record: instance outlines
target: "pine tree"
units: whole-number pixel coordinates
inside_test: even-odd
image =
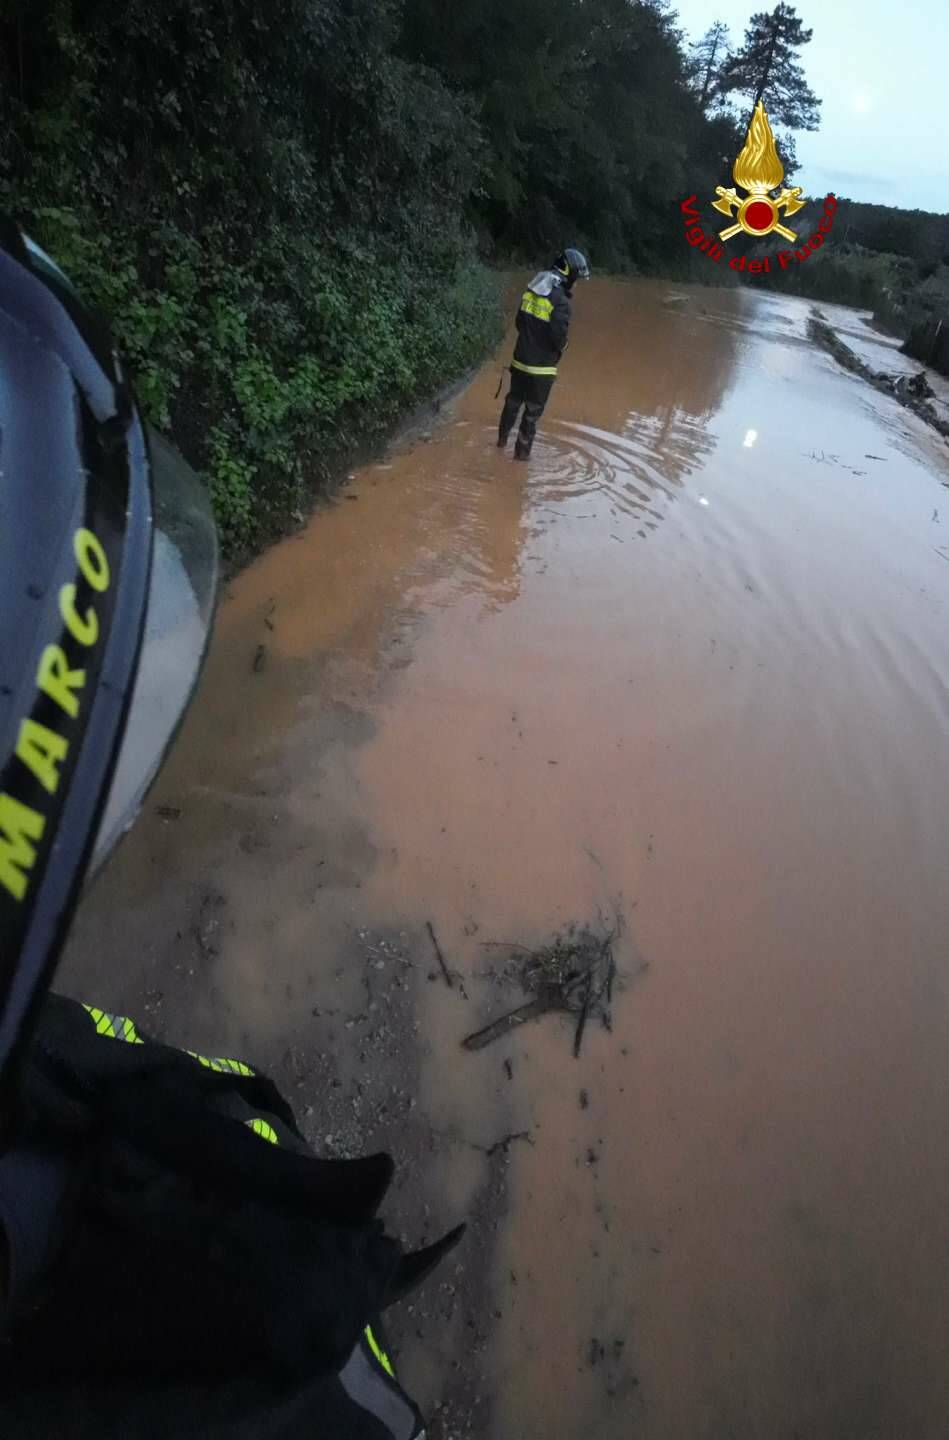
[[[729,58],[721,76],[720,88],[722,95],[733,94],[747,96],[751,101],[748,119],[759,101],[763,101],[772,124],[781,124],[792,130],[817,130],[819,123],[820,101],[807,84],[797,51],[811,40],[814,31],[804,28],[793,6],[780,2],[771,13],[762,12],[752,15],[742,48]]]
[[[693,85],[700,89],[699,104],[703,111],[718,95],[720,74],[730,58],[728,46],[728,28],[722,21],[716,21],[706,32],[700,40],[691,45],[691,54]]]

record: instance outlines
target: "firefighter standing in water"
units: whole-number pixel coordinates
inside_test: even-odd
[[[195,1054],[152,1039],[125,1016],[49,993],[48,987],[81,890],[131,824],[174,739],[200,674],[214,614],[218,544],[206,492],[180,456],[144,424],[107,330],[48,257],[12,226],[0,226],[0,1189],[0,1435],[10,1440],[421,1440],[422,1417],[397,1380],[377,1317],[418,1284],[461,1235],[461,1227],[425,1250],[407,1253],[377,1215],[394,1170],[386,1153],[343,1161],[315,1155],[274,1083],[242,1060]]]
[[[571,316],[571,294],[577,278],[588,279],[590,272],[586,257],[576,249],[567,247],[555,260],[551,269],[539,273],[531,281],[522,298],[516,321],[518,337],[511,366],[511,386],[503,407],[499,425],[498,448],[504,448],[522,405],[523,411],[515,448],[515,459],[525,461],[529,458],[538,423],[545,408],[557,371],[558,364],[566,347]]]

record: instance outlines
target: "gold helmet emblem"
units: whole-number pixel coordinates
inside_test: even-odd
[[[788,240],[795,241],[798,234],[780,223],[782,209],[786,218],[803,208],[806,202],[801,199],[801,187],[783,188],[775,198],[769,193],[777,189],[784,179],[784,168],[778,155],[773,134],[763,103],[759,100],[753,113],[744,146],[735,161],[732,173],[737,186],[749,193],[742,199],[734,188],[715,187],[718,199],[712,202],[714,208],[725,215],[736,218],[736,223],[720,232],[720,239],[726,241],[742,231],[756,239],[775,231]]]

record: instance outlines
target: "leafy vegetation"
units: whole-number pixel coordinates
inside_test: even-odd
[[[411,66],[394,53],[400,13],[391,0],[285,0],[278,25],[268,8],[246,0],[127,0],[120,8],[104,0],[1,0],[0,19],[0,206],[18,216],[109,317],[134,369],[143,406],[207,475],[227,546],[237,553],[273,532],[352,448],[381,434],[404,409],[479,358],[499,334],[498,285],[477,258],[465,210],[485,163],[472,106],[422,66]]]
[[[724,61],[719,72],[717,94],[721,100],[740,95],[747,103],[746,124],[758,102],[763,101],[773,127],[786,127],[778,132],[787,174],[796,168],[792,131],[815,130],[819,127],[820,102],[808,85],[797,52],[812,39],[813,31],[804,27],[793,6],[779,2],[772,12],[757,13],[751,17],[742,47]]]
[[[838,210],[836,227],[843,238],[842,248],[833,255],[842,289],[858,274],[861,278],[862,298],[844,303],[857,303],[873,310],[877,324],[902,338],[932,319],[949,318],[949,216],[842,200]]]
[[[15,214],[107,312],[135,371],[144,407],[207,476],[226,542],[238,554],[277,530],[350,455],[382,435],[400,413],[478,360],[500,335],[499,280],[490,265],[539,262],[567,242],[588,248],[596,268],[714,280],[720,275],[682,242],[680,199],[714,194],[743,143],[747,105],[760,91],[779,124],[810,127],[818,114],[797,57],[810,35],[789,5],[751,17],[743,46],[732,54],[723,25],[689,48],[667,0],[407,0],[284,0],[278,9],[250,0],[0,0],[0,207]],[[900,306],[904,283],[939,285],[946,237],[933,231],[929,259],[903,251],[908,227],[856,206],[857,234],[830,264],[826,249],[788,283],[826,285],[834,298]],[[875,248],[863,231],[904,238]]]
[[[721,78],[723,69],[730,58],[728,28],[722,21],[715,21],[699,40],[690,46],[690,59],[693,84],[697,87],[700,107],[705,111],[707,107],[719,102],[722,92]]]
[[[812,40],[813,31],[804,27],[793,6],[781,2],[771,11],[752,14],[740,49],[732,50],[727,26],[721,21],[714,22],[700,39],[689,47],[691,77],[703,112],[721,115],[737,104],[739,110],[743,137],[758,101],[764,102],[788,178],[798,169],[793,132],[818,129],[821,102],[808,85],[798,51]]]
[[[841,200],[834,218],[833,241],[803,263],[781,273],[775,283],[785,292],[871,310],[878,326],[903,339],[949,317],[949,216]]]
[[[436,68],[454,94],[464,95],[476,108],[489,159],[472,208],[472,216],[496,254],[531,261],[566,242],[588,248],[598,269],[653,272],[686,263],[676,203],[696,187],[713,187],[720,179],[725,156],[734,156],[740,142],[735,120],[725,113],[707,118],[692,82],[693,66],[673,14],[665,4],[617,0],[454,0],[405,0],[399,50],[409,61]]]

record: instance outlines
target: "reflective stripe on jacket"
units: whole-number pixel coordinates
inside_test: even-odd
[[[535,276],[523,295],[517,317],[518,337],[512,363],[513,368],[528,374],[554,376],[566,343],[571,313],[570,303],[563,285],[563,277],[554,271],[544,271]]]
[[[6,1306],[0,1301],[0,1436],[72,1440],[305,1440],[425,1440],[422,1416],[397,1380],[378,1311],[410,1290],[432,1267],[428,1250],[408,1256],[375,1218],[393,1169],[384,1154],[355,1160],[323,1159],[312,1152],[277,1087],[242,1060],[177,1050],[154,1041],[126,1016],[48,994],[22,1065],[15,1142],[0,1165],[0,1210],[16,1278]]]

